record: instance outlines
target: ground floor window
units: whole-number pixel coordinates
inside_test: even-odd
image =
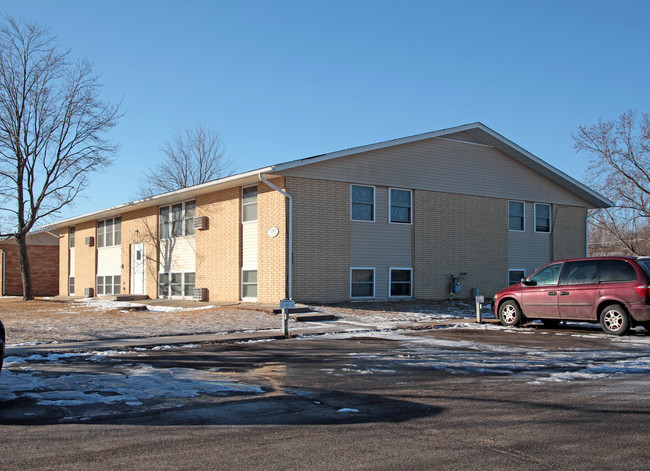
[[[76,277],[73,276],[69,277],[69,295],[72,296],[74,295],[75,291],[75,278]]]
[[[158,292],[158,297],[192,297],[195,286],[195,272],[177,272],[175,273],[159,273]]]
[[[389,289],[390,287],[389,296],[392,297],[412,297],[412,268],[390,268]]]
[[[257,299],[257,270],[242,270],[242,299]]]
[[[98,296],[103,295],[115,295],[120,294],[121,275],[110,275],[108,276],[97,276],[96,281],[96,293]]]
[[[513,285],[518,283],[522,280],[521,279],[525,277],[525,270],[521,269],[510,269],[509,272],[509,279],[508,281],[509,285]]]
[[[351,298],[374,298],[375,294],[375,268],[351,268],[351,281],[350,294]]]

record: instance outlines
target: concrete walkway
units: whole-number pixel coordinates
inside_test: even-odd
[[[5,356],[27,356],[33,354],[42,354],[66,352],[75,352],[135,348],[150,348],[167,345],[204,344],[284,339],[280,329],[279,330],[266,330],[224,333],[212,333],[133,338],[100,339],[96,340],[10,346],[6,347]],[[374,326],[369,324],[349,322],[342,323],[334,322],[320,322],[298,327],[290,328],[290,336],[334,334],[338,333],[384,331],[388,330],[385,326]],[[403,324],[392,326],[390,330],[401,330],[406,329],[421,330],[451,326],[462,323],[474,323],[472,319],[458,318],[456,319],[444,319],[423,323]],[[483,323],[499,323],[493,319],[486,319]]]

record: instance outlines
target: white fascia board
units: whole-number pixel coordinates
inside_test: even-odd
[[[251,183],[256,182],[260,173],[273,173],[273,167],[266,167],[264,168],[255,170],[231,176],[182,189],[138,200],[59,221],[43,226],[43,230],[48,230],[65,227],[93,220],[98,220],[118,216],[123,213],[154,206],[158,206],[191,199],[200,195]]]

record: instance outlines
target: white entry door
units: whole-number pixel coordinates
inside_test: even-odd
[[[145,294],[145,281],[144,264],[145,256],[144,249],[145,251],[144,243],[131,244],[131,294]]]

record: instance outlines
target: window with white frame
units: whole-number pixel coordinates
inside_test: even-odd
[[[98,221],[97,226],[97,247],[104,247],[117,246],[121,244],[121,220],[120,216],[115,218]]]
[[[351,280],[350,295],[352,299],[359,298],[374,298],[375,294],[375,268],[351,268]]]
[[[412,297],[412,268],[390,268],[389,283],[389,297]]]
[[[547,233],[551,233],[551,206],[547,204],[536,203],[534,206],[535,218],[535,232]]]
[[[509,201],[509,230],[514,231],[519,231],[523,232],[525,228],[525,209],[524,202],[513,201]]]
[[[412,224],[412,194],[411,190],[394,189],[390,189],[390,222],[393,223]]]
[[[242,299],[257,299],[257,270],[242,270]]]
[[[74,296],[75,290],[75,278],[76,277],[73,276],[69,277],[69,294],[70,296]]]
[[[374,210],[375,200],[375,195],[374,190],[376,189],[372,186],[351,185],[351,220],[358,221],[367,221],[374,222],[375,218]]]
[[[160,298],[183,297],[192,297],[195,286],[195,272],[173,272],[171,273],[159,273],[158,282],[158,294]]]
[[[121,275],[110,275],[108,276],[96,276],[96,293],[98,296],[103,295],[115,295],[120,294]]]
[[[75,237],[76,231],[75,226],[71,226],[69,230],[69,248],[75,248]]]
[[[252,186],[250,187],[246,187],[242,189],[242,222],[249,222],[257,220],[257,186]]]
[[[195,234],[193,222],[195,215],[196,202],[193,200],[166,206],[159,207],[159,239],[169,239],[178,237],[191,236]]]
[[[508,284],[511,285],[517,284],[521,282],[521,279],[525,277],[525,270],[521,269],[510,269],[509,272],[509,277]]]

